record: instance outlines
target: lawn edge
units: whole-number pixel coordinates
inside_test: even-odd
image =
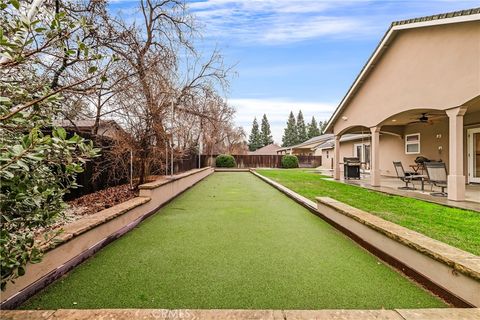
[[[446,289],[445,284],[432,280],[432,274],[423,270],[419,271],[417,266],[408,265],[400,259],[398,254],[390,249],[386,244],[381,241],[373,243],[373,241],[366,238],[364,233],[360,233],[358,229],[353,230],[344,223],[330,214],[326,214],[318,210],[316,203],[273,180],[262,175],[254,170],[249,171],[254,175],[275,188],[306,208],[311,212],[324,220],[349,237],[361,246],[393,267],[408,277],[413,279],[430,291],[457,307],[469,307],[480,306],[480,302],[467,298],[458,296],[459,289],[449,285]],[[342,212],[338,212],[347,219],[352,220],[373,231],[373,237],[382,236],[384,241],[398,244],[414,252],[418,253],[420,259],[426,258],[438,264],[440,268],[444,267],[449,268],[449,276],[458,277],[460,273],[455,268],[441,260],[438,260],[417,249],[422,245],[406,247],[405,243],[399,242],[397,237],[395,237],[388,232],[381,232],[368,225],[355,220]],[[480,292],[480,282],[472,277],[468,274],[463,277],[471,280],[476,288],[477,292]],[[379,219],[401,228],[408,229],[374,216]],[[480,259],[480,257],[470,254],[474,259]],[[360,211],[359,209],[351,207],[353,210]],[[331,200],[337,203],[339,201]],[[443,245],[454,248],[445,244]],[[409,231],[413,234],[414,231]]]

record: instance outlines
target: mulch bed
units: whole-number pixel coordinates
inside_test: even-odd
[[[69,206],[69,213],[77,216],[90,215],[131,199],[138,196],[138,190],[131,190],[129,184],[122,185],[111,187],[89,194],[67,202]]]

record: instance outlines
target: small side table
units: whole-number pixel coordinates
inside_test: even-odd
[[[414,177],[415,181],[416,179],[420,179],[421,181],[421,189],[422,193],[425,189],[424,190],[425,181],[428,180],[428,177],[429,176],[421,174],[423,175],[415,175]]]

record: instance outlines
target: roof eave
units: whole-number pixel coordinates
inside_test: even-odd
[[[475,21],[480,20],[480,14],[480,13],[463,16],[456,16],[432,20],[423,21],[401,24],[397,24],[393,23],[384,35],[371,56],[369,58],[366,63],[345,95],[329,120],[325,128],[325,132],[330,133],[334,133],[333,128],[333,124],[337,121],[338,117],[355,92],[358,86],[363,83],[371,68],[375,66],[375,62],[380,59],[383,52],[388,46],[390,42],[399,31],[407,29],[442,25],[455,23]]]

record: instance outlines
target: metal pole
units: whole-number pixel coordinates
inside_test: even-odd
[[[198,163],[198,168],[201,168],[201,157],[203,149],[203,145],[202,132],[200,131],[199,143],[198,158],[199,156]]]
[[[165,141],[165,176],[169,175],[168,174],[168,143],[169,142]]]
[[[172,97],[171,104],[171,171],[170,173],[173,178],[174,171],[173,154],[174,150],[173,149],[174,145],[173,132],[174,114],[174,106],[173,99]]]
[[[130,188],[133,189],[133,151],[131,148],[130,153]]]
[[[173,137],[172,135],[171,150],[171,159],[170,163],[171,167],[170,174],[173,178],[174,170],[174,165],[173,148]]]

